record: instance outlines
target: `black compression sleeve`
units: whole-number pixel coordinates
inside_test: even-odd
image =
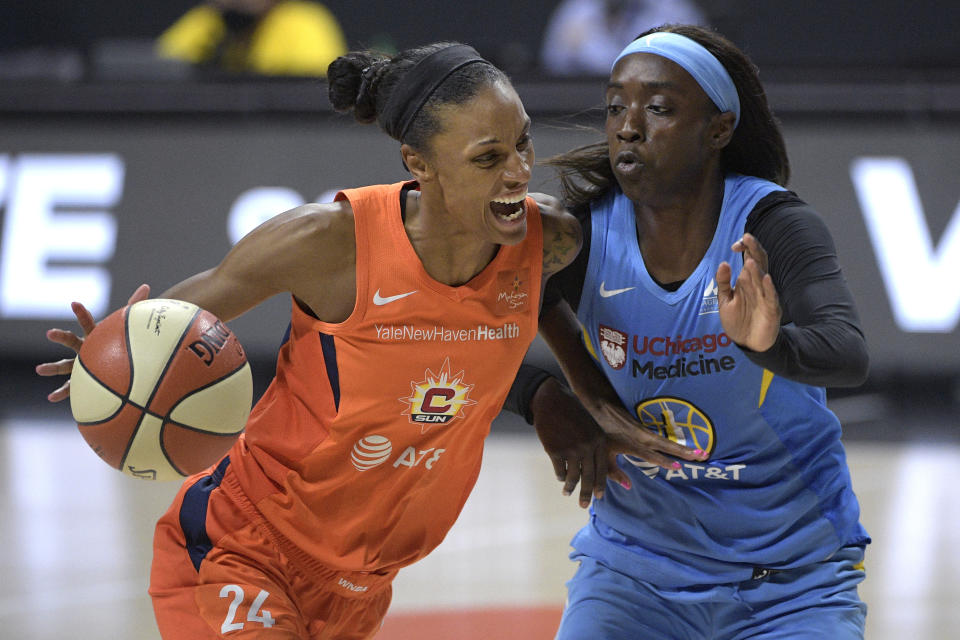
[[[517,374],[509,392],[503,408],[524,418],[528,424],[533,424],[533,418],[530,406],[534,395],[540,386],[547,378],[552,377],[550,373],[533,365],[522,364]]]
[[[864,382],[868,367],[868,355],[855,304],[839,265],[832,237],[819,215],[809,206],[790,192],[776,192],[762,199],[748,217],[744,230],[755,236],[768,254],[769,270],[778,294],[783,312],[783,325],[774,346],[761,354],[742,348],[750,360],[776,374],[795,381],[818,386],[855,386]]]

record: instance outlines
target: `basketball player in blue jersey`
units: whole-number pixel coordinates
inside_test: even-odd
[[[579,568],[568,585],[568,601],[557,637],[562,640],[798,638],[862,639],[866,609],[857,592],[868,535],[860,524],[837,419],[826,406],[824,386],[858,386],[866,377],[868,357],[855,306],[841,272],[829,232],[813,209],[786,188],[790,171],[785,145],[751,61],[725,38],[700,27],[674,25],[652,29],[627,46],[614,62],[606,92],[606,141],[555,157],[567,205],[580,217],[587,238],[579,258],[552,280],[539,327],[579,400],[612,442],[646,454],[620,457],[609,468],[620,481],[596,487],[588,524],[571,541]],[[554,378],[526,366],[514,386],[515,407],[533,422],[568,489],[590,460],[577,460],[556,446],[582,410]],[[670,459],[662,444],[665,439],[705,452],[701,461]]]

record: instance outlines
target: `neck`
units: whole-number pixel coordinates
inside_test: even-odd
[[[420,192],[411,191],[407,198],[406,219],[404,224],[407,235],[426,272],[435,280],[449,286],[459,286],[468,282],[483,270],[496,255],[500,245],[482,240],[476,230],[470,230],[450,224],[454,217],[439,202],[432,202]]]
[[[659,282],[670,283],[684,280],[691,275],[704,256],[712,241],[722,206],[724,183],[720,177],[692,193],[658,205],[634,202],[637,236],[640,250],[648,272]]]

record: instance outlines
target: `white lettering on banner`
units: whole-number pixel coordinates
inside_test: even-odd
[[[909,332],[952,332],[960,321],[960,204],[956,209],[941,238],[938,249],[934,246],[910,165],[904,159],[896,157],[860,157],[852,161],[851,174],[890,302],[895,320],[900,328]]]
[[[69,302],[81,299],[95,316],[108,312],[111,282],[110,272],[103,266],[51,265],[50,262],[80,262],[103,263],[112,257],[116,246],[117,222],[107,209],[116,205],[123,192],[124,162],[114,154],[24,154],[12,159],[3,155],[0,170],[4,177],[0,186],[0,205],[5,205],[2,241],[0,245],[0,317],[13,318],[73,318]],[[73,206],[83,210],[64,209]]]

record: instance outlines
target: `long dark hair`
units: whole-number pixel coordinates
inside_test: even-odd
[[[722,171],[760,177],[786,187],[790,176],[790,167],[785,144],[778,122],[770,109],[755,65],[739,48],[723,36],[703,27],[691,25],[663,25],[640,34],[638,38],[660,31],[676,33],[694,40],[706,48],[728,71],[737,89],[741,106],[741,118],[732,138],[721,154]],[[604,141],[573,149],[547,159],[543,163],[557,169],[561,185],[561,193],[570,207],[580,206],[604,194],[617,184],[610,164],[608,144]]]
[[[376,122],[385,130],[380,120],[393,89],[403,82],[405,76],[420,60],[437,51],[458,43],[450,42],[438,42],[402,51],[392,57],[368,50],[350,52],[334,60],[328,67],[328,95],[334,110],[343,113],[352,113],[356,121],[366,124]],[[500,81],[509,81],[503,72],[491,64],[471,64],[457,70],[439,86],[412,121],[401,141],[419,150],[427,152],[430,138],[440,131],[438,106],[464,104],[478,94],[482,88]]]

